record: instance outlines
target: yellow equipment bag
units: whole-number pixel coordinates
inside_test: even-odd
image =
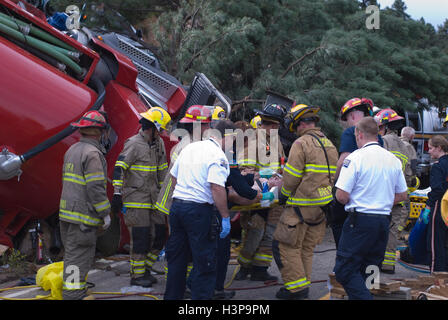
[[[441,205],[441,215],[443,220],[446,226],[447,225],[448,227],[448,190],[447,190],[442,198]]]
[[[40,286],[45,291],[51,290],[51,296],[47,299],[54,300],[62,300],[62,294],[63,272],[63,261],[59,262],[47,265],[39,269],[36,275],[36,285]]]

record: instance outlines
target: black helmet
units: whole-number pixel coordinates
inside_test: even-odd
[[[282,105],[273,103],[265,106],[262,111],[256,111],[256,115],[259,115],[262,119],[262,120],[279,123],[282,123],[287,113],[287,112],[286,108]]]

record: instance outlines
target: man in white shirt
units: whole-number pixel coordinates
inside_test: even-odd
[[[166,254],[168,266],[168,271],[166,289],[164,297],[167,300],[181,300],[184,296],[186,281],[187,264],[192,259],[195,270],[194,276],[191,280],[191,296],[193,300],[202,299],[212,299],[215,287],[217,242],[218,237],[224,238],[230,233],[230,218],[227,203],[225,184],[230,171],[228,159],[223,151],[232,146],[233,142],[233,135],[225,135],[226,130],[235,130],[236,128],[231,121],[220,121],[215,127],[210,139],[189,144],[180,153],[170,172],[177,183],[173,193],[173,202],[170,212],[170,235],[166,245]],[[222,216],[222,231],[219,233],[219,222],[214,211],[214,205]]]
[[[371,300],[372,296],[366,285],[367,274],[365,269],[370,266],[375,266],[379,268],[383,259],[388,239],[390,214],[393,205],[406,199],[407,193],[407,186],[400,161],[391,153],[377,144],[378,126],[373,117],[365,117],[357,123],[355,130],[356,141],[359,149],[353,152],[344,160],[337,183],[336,199],[344,205],[349,215],[344,224],[337,252],[336,262],[334,270],[337,280],[344,288],[350,299]]]

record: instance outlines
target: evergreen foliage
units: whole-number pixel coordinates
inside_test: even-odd
[[[197,71],[204,73],[226,94],[235,101],[248,100],[244,105],[235,105],[234,120],[244,118],[248,121],[253,114],[250,109],[263,107],[258,103],[249,103],[253,100],[262,102],[266,96],[265,89],[269,89],[292,98],[298,103],[312,104],[321,106],[323,130],[337,141],[341,128],[336,120],[343,103],[353,97],[370,97],[379,108],[391,107],[401,112],[417,108],[419,99],[424,97],[437,106],[445,106],[448,102],[448,67],[447,62],[448,22],[437,31],[423,20],[415,21],[406,13],[405,1],[396,0],[391,8],[380,9],[380,30],[367,30],[365,23],[367,16],[365,9],[368,5],[377,5],[376,1],[336,0],[319,1],[311,0],[288,0],[278,1],[252,0],[238,1],[182,0],[178,10],[163,12],[153,30],[162,49],[162,56],[169,72],[188,84]]]
[[[406,110],[416,110],[421,98],[427,98],[429,103],[441,107],[448,105],[448,20],[436,29],[422,19],[414,20],[406,13],[406,1],[396,0],[390,8],[380,8],[380,29],[366,29],[367,6],[377,4],[377,0],[229,0],[225,1],[203,0],[174,0],[170,1],[144,0],[107,0],[107,6],[118,10],[133,23],[137,23],[151,15],[158,16],[157,22],[145,27],[150,29],[159,48],[158,54],[166,71],[179,79],[186,85],[190,84],[196,72],[204,73],[220,90],[234,101],[234,111],[230,117],[234,120],[249,120],[254,114],[253,109],[262,107],[268,89],[287,96],[299,103],[311,104],[321,106],[322,129],[336,142],[342,129],[337,120],[341,106],[351,97],[369,97],[379,108],[392,107],[402,114]]]

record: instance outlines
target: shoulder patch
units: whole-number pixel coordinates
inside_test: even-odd
[[[348,159],[344,159],[343,164],[344,167],[348,168],[351,162],[352,161]]]
[[[225,160],[221,160],[220,165],[223,167],[227,168],[227,162]]]

